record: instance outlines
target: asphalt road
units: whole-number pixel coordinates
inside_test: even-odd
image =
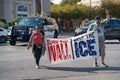
[[[120,80],[120,42],[116,40],[114,40],[108,41],[107,39],[106,44],[106,63],[110,66],[106,68],[105,68],[101,66],[97,68],[94,68],[93,65],[93,59],[80,60],[71,62],[63,63],[55,65],[51,65],[49,62],[47,55],[47,52],[44,57],[43,55],[40,62],[40,69],[36,69],[35,67],[35,63],[33,55],[32,56],[30,49],[28,52],[26,49],[26,44],[24,43],[17,43],[17,45],[15,46],[11,46],[8,44],[0,44],[0,80]],[[100,57],[98,61],[100,65]]]

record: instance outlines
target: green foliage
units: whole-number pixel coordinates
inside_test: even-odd
[[[6,20],[2,18],[0,18],[0,21],[4,23],[5,24],[6,24]]]
[[[89,14],[94,14],[96,13],[92,11],[94,11],[94,9],[87,6],[81,5],[65,5],[61,6],[59,5],[53,5],[51,6],[51,10],[52,14],[51,12],[51,17],[53,17],[57,19],[58,18],[65,19],[69,19],[67,20],[72,19],[81,19],[79,18],[83,19],[88,18],[92,18],[94,17]]]
[[[71,19],[83,19],[87,18],[90,19],[94,19],[95,15],[96,17],[97,15],[103,17],[101,18],[105,18],[106,14],[105,16],[105,9],[109,9],[110,11],[110,15],[111,13],[112,17],[120,18],[120,2],[117,2],[117,3],[110,0],[103,0],[102,3],[101,7],[95,8],[83,5],[52,5],[51,8],[51,17],[53,17],[57,19],[58,18],[62,19],[60,20],[66,19],[70,20]]]
[[[10,25],[14,25],[15,23],[20,21],[20,18],[13,18],[9,23]]]
[[[5,26],[4,22],[0,21],[0,27],[5,28],[6,28],[6,24]]]
[[[111,16],[112,14],[112,17],[120,18],[120,1],[116,1],[118,2],[111,0],[102,0],[102,8],[107,9],[111,10],[110,11]]]
[[[7,23],[6,19],[0,18],[0,27],[5,28],[7,28]]]
[[[101,7],[93,7],[82,5],[62,5],[64,4],[60,5],[52,5],[51,8],[51,17],[56,18],[56,21],[59,17],[61,20],[67,21],[66,20],[70,21],[72,19],[82,19],[82,20],[87,18],[90,19],[94,19],[95,16],[99,16],[104,19],[106,18],[105,8],[106,10],[107,8],[110,12],[110,15],[112,15],[112,17],[120,18],[120,2],[115,3],[117,2],[114,1],[113,3],[113,0],[102,0],[102,4]],[[76,25],[70,25],[73,27],[69,27],[68,31],[69,29],[71,29],[69,30],[74,31]],[[66,3],[67,4],[69,2],[66,2]],[[68,1],[69,0],[64,0],[67,1]],[[79,23],[78,24],[79,26]]]

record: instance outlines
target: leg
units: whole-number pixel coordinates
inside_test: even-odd
[[[109,67],[105,64],[104,59],[105,61],[105,44],[103,44],[105,43],[101,44],[100,51],[101,60],[101,64],[105,67]]]
[[[36,52],[33,51],[33,54],[35,59],[36,65],[37,70],[39,67],[37,56]]]
[[[97,58],[94,59],[94,64],[93,65],[94,67],[98,67],[97,60]]]
[[[33,54],[35,59],[36,65],[40,65],[38,63],[38,57],[35,51]]]
[[[94,61],[95,64],[97,64],[97,58],[95,58]]]
[[[101,55],[101,63],[104,63],[105,56],[103,55]]]
[[[37,54],[37,49],[36,45],[33,45],[33,53],[35,60],[37,66],[38,61],[37,63],[37,57],[38,59]]]
[[[42,54],[42,48],[38,48],[37,53],[37,63],[39,66],[39,62]]]
[[[101,63],[104,67],[108,67],[109,66],[104,63],[105,56],[103,55],[101,55]]]
[[[39,62],[41,55],[40,50],[41,52],[41,47],[40,49],[36,47],[38,46],[34,45],[33,46],[33,53],[35,60],[36,64],[36,68],[39,68]]]

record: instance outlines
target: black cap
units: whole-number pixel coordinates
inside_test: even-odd
[[[96,16],[95,19],[96,20],[100,20],[101,19],[100,16]]]

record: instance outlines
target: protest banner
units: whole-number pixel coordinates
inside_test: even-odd
[[[89,32],[82,35],[81,35],[74,37],[70,38],[72,39],[72,45],[73,53],[74,57],[73,55],[74,59],[74,60],[81,59],[87,59],[93,57],[97,57],[95,58],[99,57],[99,53],[98,40],[98,36],[97,31],[95,32]]]
[[[68,61],[73,60],[73,58],[71,46],[70,39],[69,38],[67,39],[60,39],[46,38],[45,42],[46,40],[46,46],[49,59],[51,63],[51,64],[55,64]]]
[[[87,32],[89,33],[85,33],[85,34],[73,37],[64,39],[63,37],[63,39],[47,38],[46,38],[45,42],[46,40],[46,46],[49,59],[51,63],[51,64],[55,64],[64,62],[69,61],[78,60],[92,58],[99,57],[99,53],[98,40],[98,36],[97,32]]]

